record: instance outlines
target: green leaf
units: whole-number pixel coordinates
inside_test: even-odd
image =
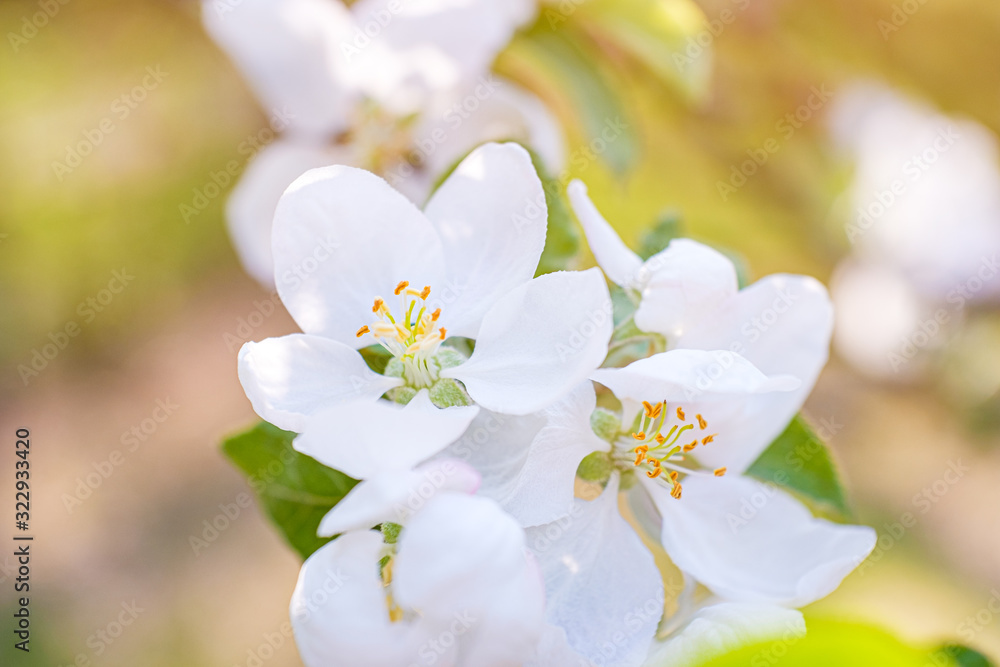
[[[569,105],[578,114],[589,150],[579,155],[579,159],[585,160],[595,154],[619,175],[623,175],[636,163],[638,156],[638,144],[630,117],[626,112],[616,91],[616,86],[610,81],[598,62],[591,55],[592,45],[583,35],[568,26],[552,31],[541,22],[516,42],[533,62],[531,66],[546,73],[554,85],[562,90],[569,99]]]
[[[570,268],[578,252],[580,244],[580,237],[567,204],[561,182],[552,176],[539,156],[533,151],[528,149],[544,189],[548,213],[546,241],[535,276]]]
[[[807,636],[784,638],[780,637],[735,651],[720,657],[715,657],[701,664],[713,667],[746,667],[750,665],[763,665],[783,667],[842,667],[846,665],[869,665],[881,667],[950,667],[954,664],[946,661],[934,662],[934,653],[907,645],[883,630],[859,623],[807,618]]]
[[[782,434],[764,451],[747,472],[749,476],[766,483],[772,483],[793,493],[821,514],[826,514],[834,518],[847,519],[851,514],[837,469],[826,445],[802,417],[798,416],[793,420]]]
[[[247,477],[265,512],[287,541],[304,559],[331,540],[316,535],[320,520],[356,485],[357,481],[294,450],[292,444],[295,434],[280,429],[266,422],[262,422],[249,430],[226,440],[222,447],[226,455]]]
[[[953,665],[956,667],[993,667],[993,662],[984,655],[972,649],[965,646],[954,644],[947,644],[936,651],[933,657],[934,662],[930,663],[936,665]]]
[[[645,261],[666,248],[671,241],[683,235],[683,223],[679,211],[667,210],[662,213],[650,229],[646,230],[640,240],[638,253]]]
[[[704,31],[707,35],[705,15],[692,0],[591,0],[581,6],[578,19],[586,24],[589,32],[601,35],[643,65],[662,82],[691,101],[703,99],[709,88],[713,60],[711,44],[703,46],[694,39]]]

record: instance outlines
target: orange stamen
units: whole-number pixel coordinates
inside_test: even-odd
[[[721,477],[725,475],[727,471],[727,467],[722,467],[720,468],[719,468],[714,471],[714,475],[718,477]]]
[[[682,407],[678,406],[676,410],[677,417],[682,421],[686,421],[686,417]]]
[[[647,471],[647,475],[651,480],[657,477],[663,472],[662,468],[657,467],[651,471]]]
[[[431,315],[431,320],[435,322],[437,321],[440,316],[441,312],[441,308],[437,308]]]
[[[360,328],[357,332],[356,336],[359,338],[366,334],[370,332],[369,326],[365,325]]]
[[[682,494],[682,484],[676,484],[671,491],[671,496],[676,499],[680,501]]]
[[[384,304],[383,299],[379,298],[374,299],[374,304],[372,310],[373,313],[378,313]]]
[[[714,441],[714,437],[718,434],[712,434],[702,439],[702,445],[706,445]]]
[[[634,439],[641,441],[645,439],[645,433],[641,431],[640,432],[631,434]]]
[[[429,296],[431,292],[431,290],[430,286],[425,286],[422,291],[421,290],[420,296],[422,300],[426,300]]]
[[[696,416],[700,429],[703,430],[707,428],[707,423],[704,419],[701,414],[697,414]]]
[[[447,329],[445,328],[440,328],[439,330],[440,340],[445,340],[447,333]]]
[[[395,295],[400,295],[405,288],[409,285],[409,281],[400,281],[396,287],[394,291]]]

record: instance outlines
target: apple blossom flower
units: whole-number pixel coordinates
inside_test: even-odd
[[[851,220],[845,229],[853,250],[838,268],[830,285],[839,314],[834,339],[838,352],[857,369],[876,377],[903,380],[918,377],[926,368],[930,352],[943,346],[962,317],[965,305],[994,301],[1000,296],[1000,168],[996,135],[976,122],[947,116],[876,83],[856,84],[841,93],[831,112],[831,130],[837,146],[856,164],[854,179],[845,197]]]
[[[743,425],[740,435],[746,446],[731,454],[730,467],[744,469],[776,438],[799,411],[827,361],[833,321],[833,310],[825,287],[811,276],[780,274],[770,275],[740,290],[735,267],[727,257],[712,248],[689,239],[675,239],[662,251],[644,261],[626,246],[588,198],[585,186],[577,180],[569,185],[569,198],[597,261],[610,280],[624,289],[638,304],[634,317],[635,325],[641,330],[664,336],[667,350],[680,349],[730,352],[740,356],[766,375],[789,375],[801,381],[798,390],[763,394],[752,400],[762,405],[748,412],[748,422]]]
[[[544,593],[537,566],[525,547],[524,531],[489,499],[472,496],[477,481],[475,472],[454,461],[417,470],[389,472],[358,485],[325,519],[320,534],[342,533],[339,538],[318,549],[303,565],[289,608],[298,649],[307,667],[324,667],[335,664],[386,667],[443,664],[459,667],[503,667],[521,663],[534,654],[543,626]],[[402,514],[398,511],[409,495],[420,501]],[[381,533],[368,528],[381,524]]]
[[[416,203],[423,203],[435,178],[478,144],[491,140],[519,139],[532,146],[552,168],[560,167],[564,145],[557,122],[538,99],[513,83],[490,74],[490,65],[518,28],[532,20],[537,10],[535,0],[424,0],[404,3],[386,0],[362,0],[347,7],[339,0],[244,0],[236,4],[202,0],[205,29],[240,68],[265,108],[288,120],[281,138],[260,150],[232,194],[227,209],[228,223],[235,247],[247,271],[265,286],[274,286],[270,238],[272,217],[281,193],[295,178],[310,169],[337,163],[377,171]]]
[[[533,414],[558,400],[604,362],[612,327],[610,296],[599,269],[533,276],[547,236],[544,192],[526,150],[515,144],[487,144],[469,154],[421,211],[376,175],[351,167],[337,166],[308,171],[289,188],[278,205],[273,232],[278,294],[304,333],[245,344],[239,355],[239,378],[257,414],[281,428],[305,434],[296,443],[320,461],[354,475],[366,476],[388,439],[398,438],[396,466],[406,467],[425,459],[457,438],[481,407],[494,412],[515,415]],[[370,371],[358,349],[380,344],[391,357],[384,375]],[[460,337],[476,340],[470,357],[461,351]],[[379,398],[388,391],[401,408]],[[388,434],[379,425],[391,424]]]

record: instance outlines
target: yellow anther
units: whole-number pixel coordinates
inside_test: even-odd
[[[712,434],[702,439],[702,445],[706,445],[714,441],[714,437],[718,434]]]
[[[374,303],[372,310],[373,313],[378,313],[382,309],[384,305],[384,301],[380,298],[375,298]]]
[[[698,444],[697,440],[685,446],[684,445],[683,450],[686,454],[696,448]]]
[[[661,414],[666,403],[659,403],[653,407],[652,414],[652,419],[658,419]]]
[[[649,448],[648,445],[640,445],[636,447],[635,447],[633,451],[637,453],[647,453]]]
[[[646,457],[644,451],[639,451],[639,447],[636,450],[636,458],[634,462],[634,466],[638,466],[642,464]]]
[[[663,469],[659,467],[655,467],[652,471],[647,471],[647,476],[651,479],[658,477],[663,471]]]
[[[641,431],[637,433],[632,433],[632,437],[637,440],[641,441],[645,439],[645,433]]]
[[[445,340],[447,333],[447,329],[445,328],[440,328],[439,331],[439,336],[441,341]]]
[[[718,477],[721,477],[725,475],[727,471],[727,467],[722,467],[714,470],[714,475]]]
[[[436,308],[431,315],[431,320],[432,322],[436,322],[439,318],[441,313],[441,308]]]
[[[682,484],[675,484],[672,490],[670,495],[675,499],[680,500],[682,495]]]
[[[425,286],[419,295],[422,300],[426,300],[429,296],[431,292],[431,287],[429,286]]]
[[[686,417],[682,407],[678,406],[676,410],[677,417],[682,421],[686,421]]]
[[[644,411],[646,417],[652,418],[652,414],[653,408],[651,404],[647,401],[643,401]]]
[[[679,475],[677,471],[672,471],[668,474],[672,482],[676,482],[678,478]]]
[[[356,336],[359,338],[370,332],[370,328],[366,325],[364,326],[363,326],[357,331]]]
[[[656,442],[660,445],[661,445],[666,441],[666,437],[663,435],[658,433],[655,437]]]
[[[707,422],[706,422],[701,414],[697,414],[696,416],[700,429],[703,430],[707,428]]]
[[[394,291],[395,295],[400,295],[409,285],[409,281],[400,281],[396,287]]]

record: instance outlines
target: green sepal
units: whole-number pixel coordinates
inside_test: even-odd
[[[592,429],[597,436],[603,440],[611,443],[615,441],[620,433],[621,425],[621,420],[614,412],[601,408],[596,408],[591,415],[590,421]]]
[[[592,482],[605,483],[610,477],[614,469],[610,454],[607,452],[593,452],[585,457],[581,462],[577,470],[577,477],[585,481]]]
[[[460,406],[468,406],[473,405],[473,402],[463,387],[456,380],[448,378],[442,378],[435,383],[429,390],[430,401],[438,408],[444,408]]]

